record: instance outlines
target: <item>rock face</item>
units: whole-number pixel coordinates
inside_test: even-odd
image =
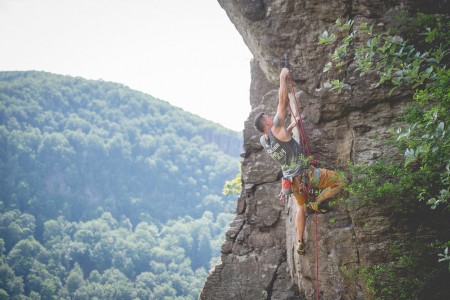
[[[221,261],[209,275],[208,280],[201,295],[201,299],[298,299],[299,295],[298,289],[289,274],[286,255],[286,218],[284,205],[277,200],[279,189],[278,180],[280,176],[279,167],[272,162],[270,158],[262,152],[258,137],[254,130],[245,130],[244,137],[245,158],[242,165],[245,186],[237,205],[237,215],[226,234],[226,239],[221,249],[222,253]],[[274,96],[271,92],[275,87],[267,81],[256,63],[252,63],[251,103],[253,108],[257,106],[263,96],[267,94]],[[246,122],[246,128],[252,128],[250,117]],[[254,108],[251,115],[257,113]]]
[[[315,299],[316,283],[316,247],[314,215],[308,216],[305,233],[307,255],[299,257],[295,252],[296,242],[295,214],[297,207],[292,199],[286,204],[280,203],[277,198],[280,188],[281,170],[264,151],[259,142],[261,134],[253,128],[253,119],[261,111],[276,114],[278,77],[285,53],[290,52],[290,70],[301,107],[303,120],[313,154],[320,159],[322,167],[343,169],[348,161],[362,161],[369,162],[390,153],[383,140],[396,117],[402,113],[403,99],[408,98],[401,91],[388,97],[388,91],[381,88],[371,90],[369,81],[360,80],[344,93],[339,95],[329,91],[331,85],[322,71],[333,49],[318,46],[318,38],[324,30],[330,30],[336,19],[340,17],[377,24],[379,30],[384,30],[396,9],[413,7],[414,2],[396,0],[386,1],[260,0],[218,0],[241,35],[254,56],[251,67],[252,77],[250,101],[252,110],[245,124],[242,169],[243,190],[238,202],[235,219],[228,230],[222,249],[221,261],[210,273],[201,295],[201,299]],[[348,277],[348,271],[358,266],[377,263],[389,256],[389,240],[399,240],[409,232],[389,217],[389,207],[381,205],[375,209],[342,204],[329,213],[317,216],[318,225],[319,289],[321,299],[368,299],[369,295],[360,279]]]

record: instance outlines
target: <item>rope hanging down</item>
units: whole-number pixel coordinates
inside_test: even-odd
[[[297,114],[296,118],[289,100],[289,107],[291,112],[291,116],[296,119],[296,125],[299,132],[299,137],[302,148],[306,156],[309,157],[311,156],[308,140],[306,135],[301,117],[300,110],[298,104],[298,100],[297,100],[292,78],[289,73],[289,78],[291,86],[293,96],[295,101],[294,102],[296,106]],[[318,219],[317,212],[315,209],[314,212],[315,228],[316,258],[316,300],[319,300],[319,273],[318,250],[319,246],[318,241]],[[288,52],[285,55],[284,67],[288,69]],[[318,161],[313,156],[313,160],[310,164],[314,166],[318,166]],[[313,198],[315,197],[313,192]]]
[[[307,138],[302,121],[300,111],[298,104],[298,100],[297,100],[292,78],[289,73],[289,75],[288,75],[292,91],[292,94],[294,98],[297,112],[297,116],[296,118],[289,100],[289,106],[291,114],[296,120],[297,129],[298,129],[300,137],[300,142],[303,150],[307,157],[311,155]],[[285,56],[284,67],[288,68],[289,63],[288,62],[288,54],[287,52]]]

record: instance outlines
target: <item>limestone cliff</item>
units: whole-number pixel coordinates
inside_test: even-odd
[[[364,161],[369,162],[389,153],[389,149],[383,144],[383,140],[395,117],[402,113],[403,101],[410,96],[401,92],[391,95],[384,88],[370,89],[370,82],[361,80],[344,93],[339,95],[329,91],[330,85],[322,70],[331,52],[329,48],[318,46],[318,38],[323,31],[330,29],[338,17],[350,18],[358,22],[366,21],[377,25],[377,30],[384,31],[396,9],[420,9],[421,1],[376,1],[270,0],[218,0],[241,35],[254,56],[251,66],[252,78],[250,99],[252,110],[245,124],[242,169],[243,190],[238,202],[235,219],[228,230],[222,249],[221,261],[210,273],[201,295],[201,299],[315,299],[315,251],[314,216],[308,218],[306,226],[307,255],[300,257],[295,253],[296,240],[295,225],[296,204],[291,200],[286,204],[278,202],[277,197],[280,190],[281,169],[265,154],[259,142],[260,133],[253,128],[253,117],[261,111],[276,113],[278,76],[284,55],[289,51],[291,73],[302,109],[302,116],[313,151],[325,168],[345,168],[346,162]],[[368,299],[368,294],[361,279],[350,277],[345,271],[361,265],[377,263],[390,256],[389,241],[399,240],[413,233],[406,225],[391,218],[388,205],[380,205],[377,209],[354,205],[339,205],[336,210],[318,216],[319,232],[319,290],[321,299]],[[434,1],[438,6],[446,1]]]

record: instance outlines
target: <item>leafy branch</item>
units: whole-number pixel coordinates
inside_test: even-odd
[[[428,50],[422,52],[398,35],[393,35],[389,32],[373,33],[373,24],[363,23],[356,27],[352,19],[344,23],[339,19],[335,22],[336,34],[324,31],[319,38],[319,45],[325,45],[336,44],[335,50],[331,55],[330,61],[325,64],[322,72],[328,72],[333,69],[338,73],[342,72],[341,68],[351,61],[355,63],[355,71],[362,77],[373,71],[379,75],[378,81],[374,86],[375,88],[387,83],[392,85],[389,94],[401,86],[407,86],[414,89],[425,84],[436,77],[434,70],[440,69],[439,65],[449,52],[445,48],[446,44],[432,44],[444,33],[440,32],[444,26],[441,22],[438,28],[431,29],[427,27],[423,34],[425,43],[431,46]],[[330,81],[334,88],[340,93],[344,84],[346,84],[345,80],[334,81]]]
[[[409,31],[402,34],[392,27],[388,32],[374,33],[373,26],[366,23],[356,25],[352,20],[344,22],[338,18],[335,25],[335,32],[324,32],[319,39],[319,45],[333,45],[334,49],[322,71],[328,74],[333,90],[340,94],[346,85],[351,85],[342,74],[345,66],[354,66],[354,71],[360,78],[370,75],[375,81],[370,87],[375,88],[388,85],[390,96],[397,88],[410,89],[413,93],[413,98],[401,119],[407,125],[391,130],[393,139],[389,141],[398,149],[401,160],[383,157],[372,165],[363,164],[351,166],[353,181],[347,188],[352,195],[363,201],[377,203],[382,199],[388,199],[399,212],[410,213],[418,209],[420,203],[425,203],[433,210],[440,210],[440,214],[447,217],[450,210],[450,136],[449,132],[450,116],[450,71],[447,67],[449,61],[450,35],[450,18],[442,15],[423,15],[419,14],[408,24],[403,24]],[[448,241],[444,252],[439,255],[439,262],[450,261]],[[387,294],[381,289],[381,294]]]

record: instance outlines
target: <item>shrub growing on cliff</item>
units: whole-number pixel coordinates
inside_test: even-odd
[[[234,195],[238,195],[241,193],[242,187],[241,173],[238,173],[233,179],[229,181],[225,181],[225,184],[222,193],[225,196]]]
[[[360,76],[375,72],[378,76],[378,81],[372,88],[382,85],[390,85],[392,91],[400,87],[414,90],[413,102],[403,119],[407,125],[393,130],[399,151],[403,151],[403,166],[399,166],[394,161],[390,161],[387,167],[380,171],[380,164],[369,167],[355,168],[354,171],[359,174],[364,173],[368,175],[376,170],[379,181],[367,180],[366,176],[359,176],[364,182],[356,180],[350,187],[353,192],[366,191],[366,187],[377,186],[377,196],[395,195],[397,198],[402,191],[408,192],[410,198],[412,188],[414,198],[424,201],[434,209],[440,206],[450,210],[450,136],[447,129],[450,122],[450,72],[445,66],[449,58],[450,24],[449,19],[439,15],[434,18],[420,14],[416,23],[425,27],[421,34],[422,40],[416,40],[418,47],[398,36],[387,33],[373,33],[373,27],[365,23],[359,25],[359,29],[354,29],[352,20],[345,23],[338,19],[336,24],[342,38],[332,55],[331,60],[325,67],[324,73],[334,68],[337,76],[342,78],[332,80],[333,89],[341,92],[344,86],[349,87],[340,68],[354,60],[355,70]],[[366,43],[355,43],[353,50],[349,50],[351,42],[360,39],[360,35],[368,38]],[[383,189],[387,182],[395,183],[401,189]],[[321,38],[319,43],[326,44],[336,42],[335,34],[333,38],[325,39]],[[414,171],[413,178],[407,181],[398,182],[409,175],[410,171]],[[350,31],[347,35],[342,36],[342,31]],[[435,27],[429,27],[430,20]],[[418,31],[413,27],[413,32]]]
[[[334,49],[329,62],[325,65],[324,70],[329,76],[333,91],[348,93],[352,88],[353,83],[363,77],[374,79],[371,89],[382,86],[390,88],[389,95],[397,89],[411,89],[413,95],[412,100],[403,117],[399,120],[402,125],[392,129],[392,143],[399,151],[398,157],[385,157],[370,165],[362,163],[350,167],[353,179],[348,188],[352,195],[368,203],[383,200],[392,201],[396,210],[405,213],[413,213],[419,205],[426,204],[441,215],[448,218],[450,209],[450,134],[448,128],[450,124],[450,71],[446,68],[449,61],[450,31],[450,21],[448,16],[436,15],[419,15],[413,18],[401,13],[397,28],[387,32],[375,33],[374,26],[364,23],[357,25],[352,20],[345,22],[336,20],[336,33],[324,32],[319,39],[319,44],[332,45]],[[374,287],[373,281],[377,280],[378,285],[374,291],[377,298],[390,299],[394,290],[399,287],[403,299],[413,297],[425,282],[417,282],[417,271],[425,276],[424,270],[419,269],[415,259],[408,261],[408,270],[416,274],[416,278],[410,278],[410,288],[400,280],[383,282],[376,278],[388,278],[395,271],[402,268],[405,261],[396,259],[387,264],[375,265],[366,270],[368,287]],[[442,251],[440,262],[446,262],[448,258],[447,252]],[[359,75],[359,78],[347,76],[351,73]]]
[[[384,169],[378,164],[353,169],[357,173],[372,174],[372,181],[367,182],[364,176],[358,176],[365,181],[354,181],[350,187],[354,192],[363,191],[362,183],[378,187],[376,195],[381,197],[393,193],[392,189],[386,187],[385,182],[400,183],[397,179],[405,177],[413,171],[413,183],[418,183],[419,189],[414,189],[415,198],[428,203],[433,209],[441,206],[445,209],[450,209],[450,135],[447,129],[450,123],[450,70],[445,66],[449,59],[450,33],[450,23],[449,19],[439,15],[432,17],[420,14],[416,20],[416,26],[409,31],[416,32],[423,27],[423,31],[419,34],[423,39],[416,39],[416,46],[399,36],[387,33],[373,33],[373,27],[363,22],[356,30],[352,20],[344,23],[339,18],[336,23],[339,33],[322,35],[319,44],[337,44],[330,61],[324,68],[324,72],[334,71],[333,75],[339,78],[330,80],[334,89],[339,91],[352,86],[348,84],[342,67],[354,64],[356,73],[362,76],[375,73],[379,81],[371,86],[373,89],[381,85],[391,85],[390,93],[399,88],[411,88],[414,92],[413,101],[402,120],[406,125],[393,130],[397,148],[403,152],[403,165],[399,165],[392,161]],[[404,182],[399,188],[411,188],[411,183]],[[341,36],[340,40],[336,41],[336,36]],[[344,31],[349,31],[345,36]],[[378,178],[374,178],[376,172]]]

